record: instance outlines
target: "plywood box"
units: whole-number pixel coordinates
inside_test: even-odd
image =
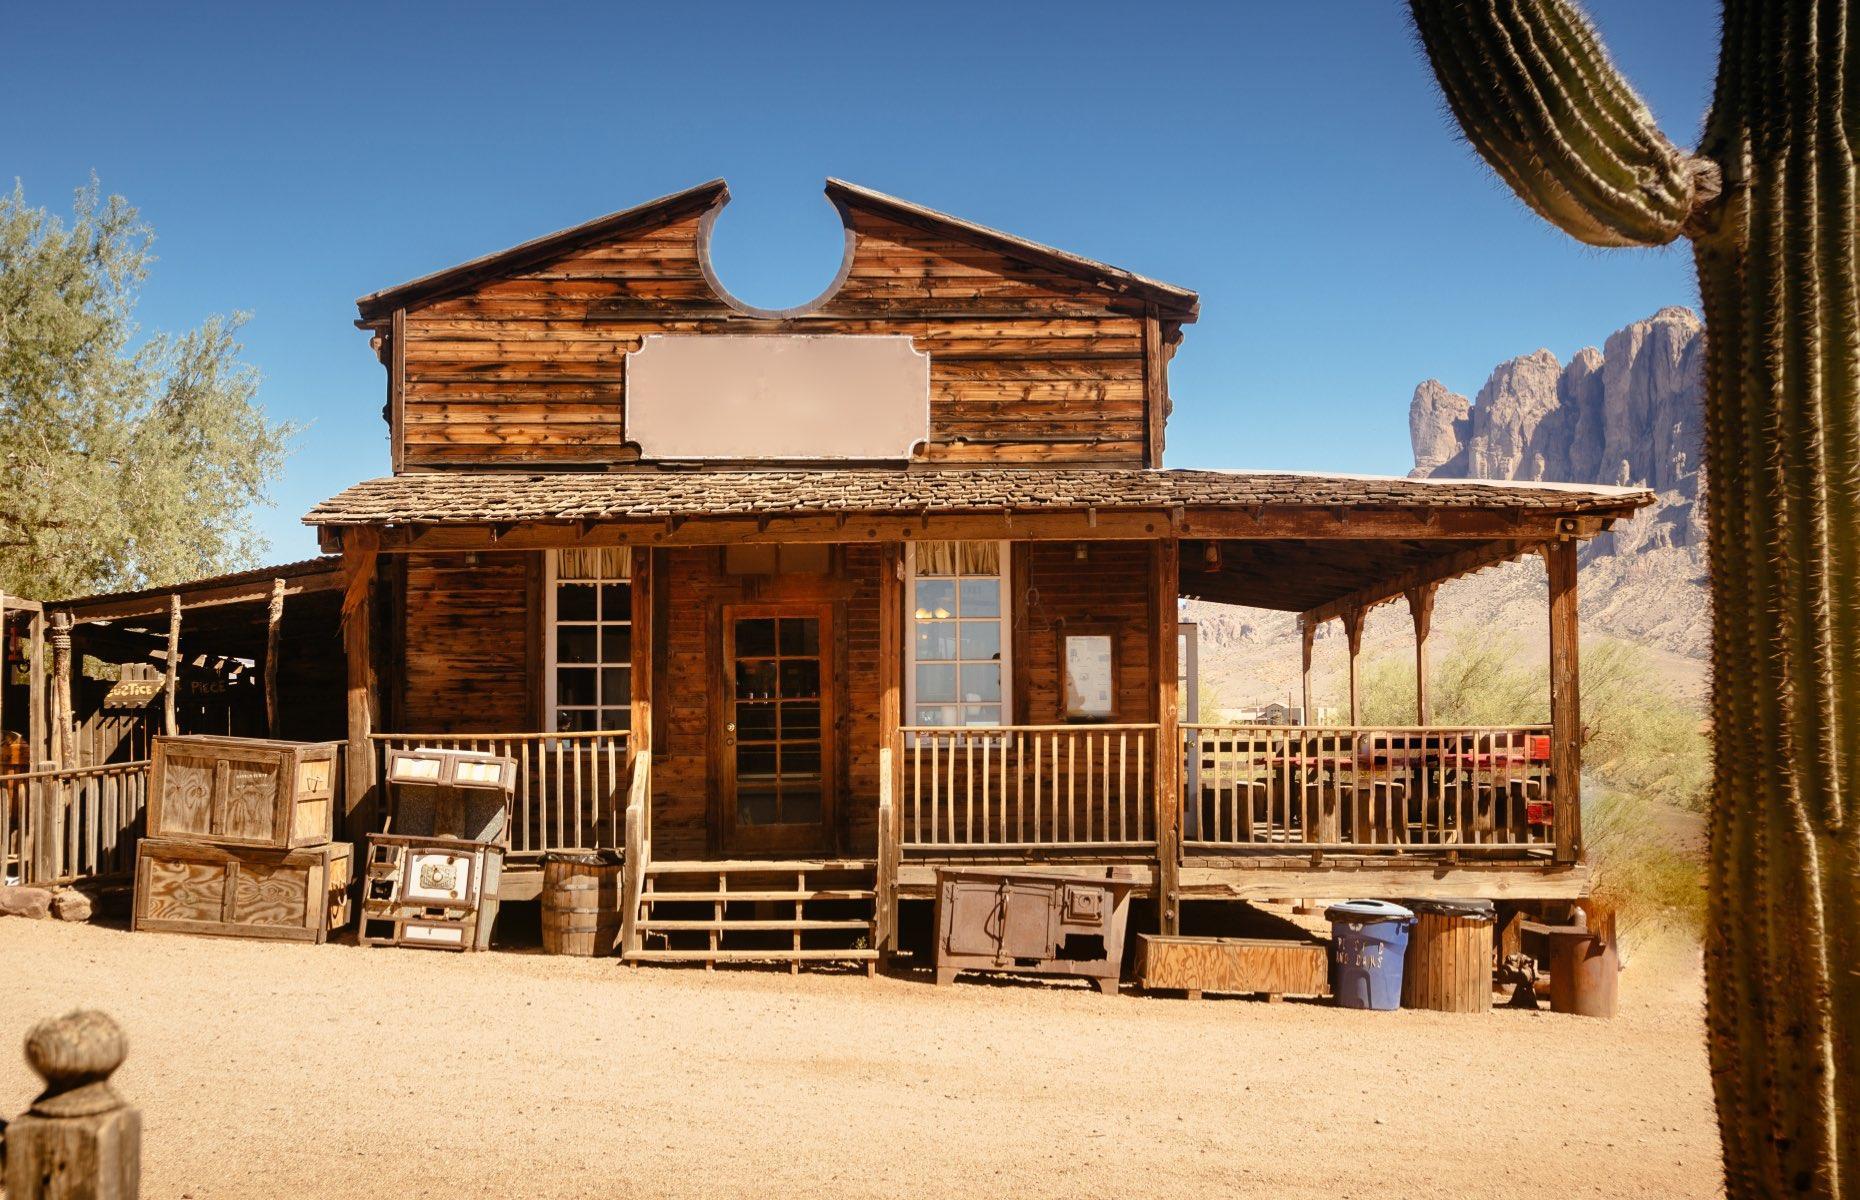
[[[1138,935],[1137,974],[1145,990],[1180,990],[1196,996],[1203,992],[1280,995],[1329,996],[1327,951],[1322,943],[1290,940],[1166,936]]]
[[[351,918],[352,847],[346,842],[291,850],[254,849],[150,838],[138,843],[133,929],[323,943],[332,931],[346,926]]]
[[[221,845],[287,849],[321,845],[333,839],[338,744],[201,736],[166,736],[154,738],[146,827],[151,838],[197,838]]]

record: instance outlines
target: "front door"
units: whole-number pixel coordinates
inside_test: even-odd
[[[834,694],[831,606],[818,604],[726,605],[723,616],[722,795],[725,851],[734,854],[798,854],[830,851],[832,843]]]

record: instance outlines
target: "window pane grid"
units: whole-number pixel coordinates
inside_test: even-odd
[[[623,729],[630,723],[632,602],[630,556],[622,550],[567,550],[556,553],[554,576],[550,590],[553,656],[549,665],[552,681],[547,698],[556,732],[574,732]]]
[[[1005,616],[1003,570],[1005,558],[998,543],[930,542],[915,545],[910,644],[911,658],[912,723],[924,725],[1000,725],[1004,716]]]

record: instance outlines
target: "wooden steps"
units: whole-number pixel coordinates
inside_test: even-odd
[[[797,973],[802,963],[864,963],[869,973],[876,968],[876,865],[872,861],[836,859],[656,861],[647,864],[634,927],[639,947],[622,952],[629,963],[703,963],[708,970],[717,963],[786,962]]]

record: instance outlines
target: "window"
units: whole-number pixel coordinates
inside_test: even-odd
[[[560,550],[548,556],[548,575],[545,586],[546,621],[545,724],[548,731],[626,730],[630,724],[632,641],[631,551],[623,548]]]
[[[963,542],[943,541],[912,544],[907,579],[907,723],[926,726],[997,726],[1010,720],[1007,696],[1011,619],[1007,585],[1008,545],[1004,542]]]

